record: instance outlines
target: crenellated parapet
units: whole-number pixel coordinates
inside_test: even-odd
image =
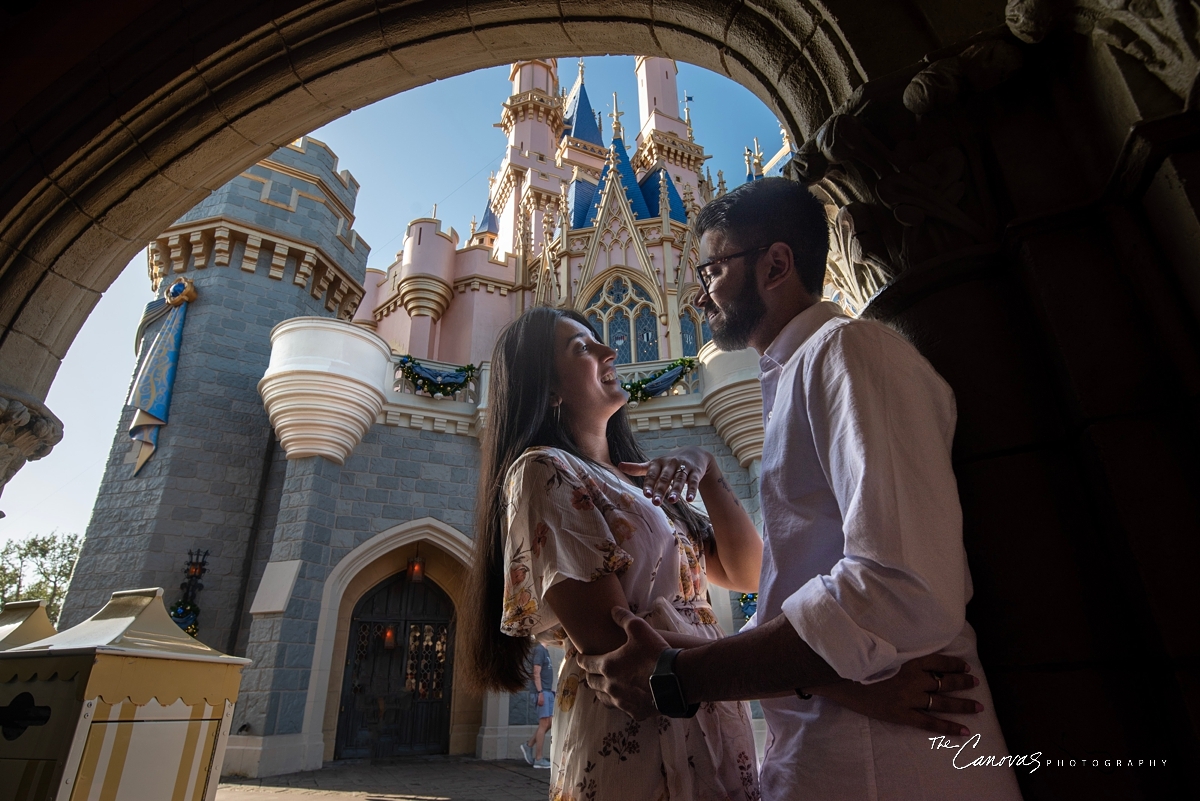
[[[325,309],[342,319],[351,320],[364,294],[363,285],[350,274],[321,248],[283,236],[272,230],[235,221],[222,216],[191,223],[174,225],[149,244],[148,251],[148,272],[152,288],[156,293],[164,280],[172,280],[176,275],[212,270],[232,269],[248,273],[263,272],[273,280],[290,283],[323,303]]]

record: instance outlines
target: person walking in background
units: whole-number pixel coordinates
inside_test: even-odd
[[[524,758],[528,764],[540,769],[549,769],[551,765],[549,758],[544,756],[544,741],[553,719],[555,694],[554,689],[554,673],[548,650],[542,643],[536,643],[530,652],[528,662],[530,676],[529,691],[534,696],[538,717],[537,729],[527,742],[520,746]]]

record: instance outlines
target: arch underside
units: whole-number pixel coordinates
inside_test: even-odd
[[[29,80],[9,92],[7,123],[0,133],[0,327],[0,371],[14,388],[43,399],[62,357],[101,293],[145,242],[238,172],[296,137],[370,102],[440,79],[529,57],[639,54],[670,56],[726,75],[762,97],[799,142],[868,78],[909,62],[971,25],[962,12],[932,14],[917,3],[859,2],[721,3],[691,0],[594,3],[421,2],[392,5],[345,2],[280,3],[268,10],[221,2],[198,3],[183,9],[132,1],[106,4],[102,15],[84,3],[50,27],[31,17],[22,46],[7,58],[28,71]],[[78,46],[68,54],[42,40],[70,26]]]

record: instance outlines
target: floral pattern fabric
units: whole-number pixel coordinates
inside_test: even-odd
[[[672,719],[660,715],[639,722],[599,702],[574,659],[576,652],[544,597],[547,590],[564,579],[588,581],[616,573],[631,610],[657,628],[716,639],[723,636],[708,601],[703,552],[684,531],[633,487],[613,475],[557,449],[531,448],[508,471],[505,488],[507,504],[505,550],[507,569],[501,630],[512,636],[530,636],[565,649],[566,655],[559,677],[552,733],[550,798],[554,801],[618,801],[672,799],[695,801],[756,801],[760,798],[748,704],[727,702],[703,704],[694,719]]]

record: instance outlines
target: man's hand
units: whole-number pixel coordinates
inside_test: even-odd
[[[626,609],[615,606],[611,611],[613,620],[625,630],[627,639],[624,645],[612,652],[594,656],[577,655],[576,661],[586,673],[587,684],[595,691],[602,702],[609,706],[618,708],[639,721],[657,713],[649,687],[649,678],[661,653],[668,647],[667,643],[649,624]]]
[[[537,692],[536,706],[543,707],[545,703],[544,695],[542,691]]]
[[[971,699],[953,697],[945,694],[978,686],[978,679],[968,673],[969,665],[959,658],[935,654],[905,662],[897,675],[887,680],[867,685],[846,681],[814,688],[810,692],[830,699],[853,711],[874,719],[913,727],[948,736],[968,736],[970,731],[958,723],[938,718],[933,714],[972,714],[982,711],[982,705]]]

